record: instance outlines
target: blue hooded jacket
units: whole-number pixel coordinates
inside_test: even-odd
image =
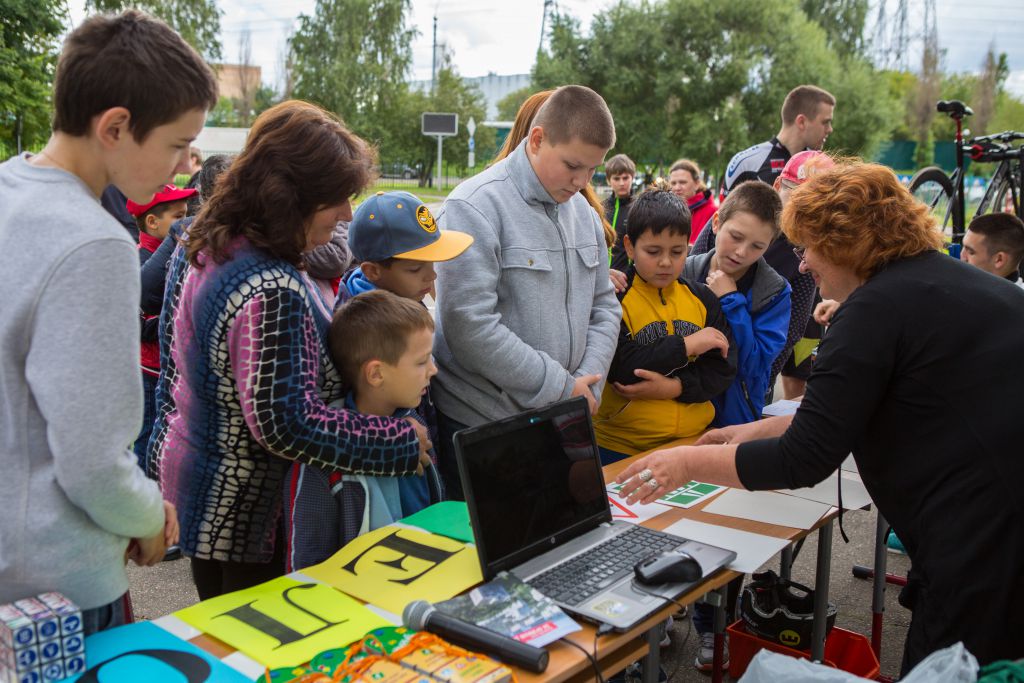
[[[791,286],[761,258],[757,263],[752,285],[747,292],[732,292],[720,298],[720,302],[733,334],[738,353],[736,379],[724,393],[712,399],[717,413],[711,425],[718,427],[747,423],[760,419],[770,378],[772,364],[785,345],[791,309]],[[707,278],[714,250],[686,259],[683,276],[691,281],[704,282]]]

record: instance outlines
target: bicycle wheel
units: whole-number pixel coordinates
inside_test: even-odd
[[[1017,204],[1020,200],[1019,192],[1021,188],[1011,186],[1011,180],[1008,176],[1003,176],[998,187],[994,189],[993,198],[993,202],[990,208],[992,212],[1004,212],[1020,216],[1019,207]]]
[[[954,220],[954,214],[957,210],[953,201],[954,188],[951,180],[941,168],[932,166],[921,169],[912,176],[908,188],[912,195],[931,209],[932,214],[936,219],[946,240],[952,243],[955,233],[955,226],[958,221]],[[963,230],[961,220],[960,233]]]

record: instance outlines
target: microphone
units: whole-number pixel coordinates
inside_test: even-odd
[[[506,663],[517,666],[534,673],[541,673],[546,670],[549,660],[549,654],[547,650],[526,644],[509,637],[467,622],[439,611],[429,601],[417,600],[407,604],[403,612],[403,622],[406,627],[419,631],[427,631],[443,637],[454,644],[469,649],[481,651]]]

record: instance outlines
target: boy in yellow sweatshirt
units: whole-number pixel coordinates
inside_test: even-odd
[[[627,288],[619,295],[622,311],[620,334],[594,425],[604,465],[682,437],[700,434],[713,419],[716,411],[709,400],[729,387],[736,373],[736,356],[729,327],[717,298],[706,285],[685,280],[681,276],[687,255],[691,216],[685,203],[667,190],[651,188],[634,201],[629,213],[627,233],[622,242],[632,263],[627,272]]]

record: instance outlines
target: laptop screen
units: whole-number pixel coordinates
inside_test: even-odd
[[[599,457],[587,404],[582,397],[457,433],[455,439],[460,471],[485,579],[500,571],[509,569],[611,519]]]

